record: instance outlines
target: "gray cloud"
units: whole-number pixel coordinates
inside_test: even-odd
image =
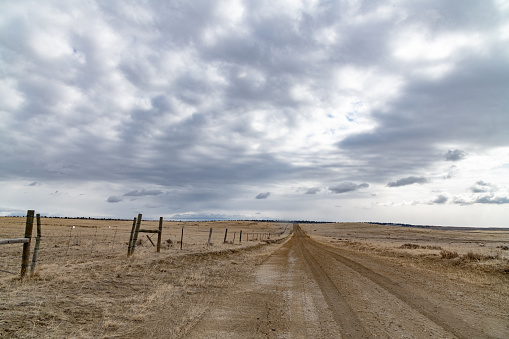
[[[390,182],[386,185],[389,187],[398,187],[415,184],[415,183],[424,184],[429,182],[428,178],[423,177],[409,176],[411,177],[407,177],[394,181]]]
[[[448,161],[459,161],[464,159],[466,155],[466,154],[464,151],[456,149],[457,150],[448,150],[448,151],[445,155],[445,160]]]
[[[198,220],[236,220],[244,218],[244,216],[238,215],[221,214],[213,213],[188,213],[184,214],[176,214],[172,215],[172,219],[177,220],[184,220],[189,221]]]
[[[110,196],[109,198],[108,196],[107,202],[110,203],[117,203],[122,201],[122,199],[116,196]]]
[[[254,198],[257,199],[267,199],[270,195],[272,193],[268,192],[264,192],[266,193],[260,193]]]
[[[473,201],[469,201],[466,199],[462,197],[454,197],[452,201],[454,204],[463,205],[461,206],[469,205],[473,204]]]
[[[36,189],[46,196],[37,200],[54,207],[62,202],[46,198],[57,189],[64,193],[77,186],[86,197],[110,195],[113,189],[123,197],[150,197],[153,214],[233,214],[251,210],[252,196],[277,183],[282,187],[327,187],[330,182],[343,182],[328,189],[336,194],[366,188],[353,182],[385,185],[389,178],[403,178],[393,182],[394,187],[423,181],[428,173],[444,173],[444,159],[453,162],[491,153],[508,145],[509,65],[502,32],[508,13],[495,2],[470,2],[462,6],[440,1],[392,3],[388,1],[366,2],[302,2],[272,3],[239,0],[238,8],[222,0],[199,3],[171,1],[91,2],[83,3],[13,2],[3,6],[0,31],[0,112],[0,158],[0,179],[3,191],[13,193],[20,184],[45,183]],[[295,193],[302,204],[302,213],[311,216],[318,210],[308,200],[333,199],[326,194],[310,198],[320,190],[313,188]],[[466,161],[457,169],[463,175],[445,174],[458,193],[472,184],[461,178],[472,177]],[[124,204],[110,205],[103,201],[104,206],[94,204],[97,214],[113,214],[123,217],[132,210]],[[22,209],[27,198],[20,193],[15,204],[11,194],[6,194],[13,209]],[[470,190],[475,193],[494,193],[488,186],[476,185]],[[69,199],[67,204],[79,206],[82,201]],[[504,177],[490,179],[505,186]],[[130,191],[135,185],[152,189]],[[285,205],[274,200],[274,210]],[[431,202],[432,195],[420,199]],[[326,211],[334,218],[334,209]]]
[[[134,190],[124,194],[124,196],[155,196],[163,194],[164,193],[160,190],[140,190],[142,191],[136,190]]]
[[[485,196],[483,196],[477,197],[474,201],[474,203],[483,204],[494,204],[498,205],[505,204],[509,204],[509,197],[505,196],[483,195]]]
[[[485,182],[481,180],[479,181],[477,181],[474,186],[470,187],[470,190],[474,193],[480,193],[493,192],[497,191],[497,187],[494,185],[490,183]]]
[[[447,195],[441,194],[440,194],[430,203],[435,204],[446,204],[444,203],[448,202],[449,198]]]
[[[509,106],[509,97],[503,97],[502,92],[508,88],[507,81],[502,79],[509,73],[509,63],[503,60],[496,43],[483,45],[489,56],[489,61],[474,51],[475,47],[466,47],[468,51],[466,58],[459,59],[460,52],[450,53],[442,58],[443,71],[438,71],[437,76],[426,76],[427,64],[433,56],[413,56],[412,61],[401,60],[401,67],[410,66],[420,68],[422,73],[408,69],[404,73],[418,75],[415,79],[406,81],[401,95],[391,101],[389,107],[374,110],[375,128],[365,132],[353,134],[337,143],[339,150],[344,151],[351,157],[358,156],[359,161],[366,169],[362,172],[369,181],[378,181],[385,176],[392,176],[409,171],[425,170],[434,166],[437,160],[436,154],[441,151],[437,145],[446,144],[475,144],[484,149],[507,145],[509,141],[509,134],[504,132],[503,126],[509,125],[509,115],[505,114],[503,108]],[[484,18],[488,15],[493,15],[494,22],[489,23],[479,18],[475,20],[465,20],[462,13],[454,16],[464,25],[462,29],[471,32],[481,28],[496,27],[504,20],[506,14],[498,13],[496,6],[490,6],[478,13]],[[453,25],[446,24],[440,27],[433,25],[429,26],[427,32],[438,41],[441,33],[450,32]],[[440,8],[438,18],[444,19],[451,8]],[[459,157],[462,153],[451,153],[452,160]],[[444,65],[449,62],[453,62],[455,66],[449,69]],[[421,49],[423,54],[434,52]],[[392,69],[398,73],[404,69]]]
[[[310,188],[304,193],[307,194],[311,194],[313,195],[321,191],[321,189],[317,187],[313,187],[315,188]]]
[[[344,182],[337,185],[329,187],[329,190],[337,194],[349,192],[358,190],[360,189],[369,187],[369,184],[365,183],[360,184],[356,184],[352,182]]]
[[[505,196],[497,196],[493,194],[485,194],[485,195],[470,197],[472,198],[456,197],[453,200],[454,204],[465,205],[479,204],[484,205],[501,205],[509,203],[509,197]]]

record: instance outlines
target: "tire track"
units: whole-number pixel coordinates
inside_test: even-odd
[[[491,338],[484,333],[461,319],[455,318],[453,310],[443,308],[439,304],[435,304],[415,295],[401,285],[353,260],[347,258],[339,253],[340,249],[330,247],[312,240],[299,228],[295,233],[305,251],[317,252],[324,257],[339,263],[363,276],[382,288],[405,303],[428,319],[448,332],[460,338]],[[313,258],[312,265],[319,265],[319,261]],[[317,279],[321,279],[321,274]]]
[[[189,338],[311,338],[419,338],[490,338],[489,333],[496,337],[505,337],[494,334],[492,325],[501,326],[500,319],[482,318],[481,308],[461,309],[466,305],[460,300],[452,299],[444,300],[448,293],[454,290],[454,286],[437,284],[431,289],[421,282],[426,279],[426,275],[361,253],[353,253],[312,240],[297,226],[292,237],[283,245],[275,249],[248,274],[237,280],[228,293],[209,306],[209,310],[184,337]],[[475,321],[480,315],[482,320]]]
[[[335,285],[318,261],[313,257],[305,247],[300,239],[294,241],[296,241],[299,247],[302,252],[303,256],[320,288],[325,299],[332,311],[335,320],[341,329],[341,336],[344,338],[372,338],[366,331],[360,320],[355,313],[350,307],[344,296],[341,292]]]
[[[295,238],[291,237],[285,244],[278,248],[257,265],[252,272],[239,281],[211,307],[183,337],[188,338],[291,338],[298,339],[311,338],[319,339],[332,338],[339,338],[339,328],[320,290],[306,264],[299,249],[295,245]]]

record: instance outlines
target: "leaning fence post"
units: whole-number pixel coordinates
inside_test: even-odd
[[[137,218],[135,217],[134,216],[132,228],[129,241],[128,247],[128,251],[127,256],[129,257],[131,255],[132,245],[134,234],[135,229],[136,225]]]
[[[223,243],[226,243],[228,229],[226,229],[225,232],[224,240]]]
[[[137,240],[142,218],[142,214],[138,214],[138,218],[136,224],[136,226],[133,238],[132,246],[131,251],[131,255],[133,254],[135,249]]]
[[[27,271],[27,269],[29,262],[30,253],[31,237],[33,228],[34,210],[28,210],[27,213],[26,225],[24,238],[28,238],[28,242],[24,243],[23,246],[22,258],[21,269],[21,278],[22,280],[25,276]]]
[[[158,236],[157,243],[157,253],[159,253],[160,252],[162,236],[162,229],[163,221],[163,217],[160,217],[159,224]]]
[[[33,256],[32,261],[30,274],[33,275],[35,270],[40,243],[41,237],[42,236],[41,231],[41,222],[40,215],[39,212],[36,216],[37,226],[37,235]]]
[[[208,240],[207,245],[208,248],[210,246],[210,242],[212,233],[212,228],[210,228]]]

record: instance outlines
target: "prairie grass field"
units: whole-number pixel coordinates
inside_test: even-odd
[[[445,275],[469,282],[476,282],[489,285],[509,293],[509,229],[500,229],[492,228],[488,229],[472,228],[436,227],[423,228],[417,227],[403,227],[395,225],[386,225],[363,223],[332,223],[328,224],[302,224],[301,226],[310,236],[319,241],[343,248],[367,253],[423,269],[427,269],[431,272],[441,272]]]
[[[293,225],[288,223],[245,221],[185,222],[163,221],[161,253],[157,253],[147,236],[156,244],[158,234],[140,233],[134,254],[127,258],[127,248],[133,220],[109,220],[42,218],[42,238],[35,272],[22,281],[19,277],[22,244],[0,245],[0,338],[107,338],[146,337],[173,338],[191,337],[196,325],[205,321],[221,302],[238,303],[238,295],[254,308],[263,311],[265,303],[279,304],[275,296],[269,295],[264,300],[248,295],[256,284],[256,274],[267,271],[266,264],[276,259],[293,235]],[[326,223],[322,224],[300,224],[303,234],[316,242],[368,263],[386,263],[398,268],[402,275],[412,272],[416,276],[429,277],[428,285],[440,290],[442,282],[447,295],[455,295],[454,286],[462,286],[463,290],[474,291],[471,297],[486,300],[483,311],[496,317],[506,311],[505,300],[509,300],[509,230],[451,229],[420,228],[361,223]],[[2,217],[0,221],[0,239],[24,237],[25,218]],[[293,279],[303,279],[304,273],[288,271],[286,259],[269,269],[293,274]],[[141,228],[157,230],[159,221],[142,221]],[[285,316],[275,314],[272,323],[284,322]],[[509,329],[497,328],[498,333],[509,333]],[[296,308],[291,305],[280,305],[284,310]],[[208,245],[209,229],[213,229],[210,245]],[[182,250],[180,242],[183,227],[184,231]],[[223,237],[228,228],[226,243]],[[294,302],[283,298],[281,302]]]
[[[21,283],[19,278],[22,244],[1,245],[0,252],[0,292],[4,297],[0,301],[0,337],[28,338],[35,337],[56,337],[105,338],[146,333],[161,327],[172,336],[182,332],[188,322],[202,314],[205,309],[197,300],[201,300],[227,286],[241,271],[249,269],[254,263],[244,258],[251,248],[258,248],[267,241],[268,233],[285,232],[280,238],[288,235],[291,228],[286,224],[241,221],[189,222],[163,222],[161,253],[156,253],[156,248],[151,244],[146,235],[156,244],[157,234],[141,233],[134,254],[127,259],[127,249],[133,220],[109,220],[42,218],[42,238],[35,272]],[[0,222],[0,239],[23,238],[26,219],[15,217],[1,217]],[[163,321],[158,321],[146,326],[163,307],[168,317]],[[141,228],[158,230],[159,221],[142,221]],[[231,257],[244,263],[224,266],[223,262]],[[209,231],[212,226],[213,232],[208,246]],[[185,230],[181,249],[182,226]],[[226,244],[223,239],[228,228]],[[240,230],[244,233],[240,242]]]

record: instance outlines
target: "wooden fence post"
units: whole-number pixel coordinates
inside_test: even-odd
[[[210,242],[212,233],[212,228],[210,228],[208,240],[207,245],[208,248],[210,246]]]
[[[235,231],[234,234],[234,235],[232,243],[234,244],[235,243],[236,233]]]
[[[131,254],[132,245],[134,234],[135,229],[136,225],[137,218],[135,216],[133,219],[133,223],[130,236],[128,247],[128,251],[127,256],[129,257]]]
[[[33,275],[35,270],[40,243],[41,238],[42,234],[41,229],[41,222],[40,215],[39,212],[36,216],[37,226],[37,235],[33,256],[32,261],[30,274]]]
[[[157,244],[157,253],[159,253],[160,252],[162,236],[162,235],[163,217],[160,217],[159,224],[159,228]]]
[[[115,226],[115,230],[112,242],[112,246],[111,250],[113,251],[115,241],[116,237],[117,231],[118,226]]]
[[[180,250],[182,250],[183,245],[183,241],[184,227],[182,226],[181,240],[180,243]]]
[[[242,230],[240,230],[239,239],[239,243],[243,242],[242,241]]]
[[[148,234],[146,235],[148,239],[152,245],[153,246],[155,247],[156,246],[153,242],[151,238],[150,238]]]
[[[91,253],[93,253],[94,247],[96,241],[97,235],[97,229],[98,229],[96,225],[95,227],[95,231],[94,236],[92,240],[91,251]]]
[[[137,223],[136,221],[136,226],[133,238],[131,251],[131,255],[133,254],[135,249],[137,240],[142,218],[142,214],[138,214]]]
[[[224,242],[222,243],[226,243],[228,229],[225,230]]]
[[[28,210],[27,213],[26,225],[24,238],[29,238],[28,242],[23,244],[22,260],[21,267],[21,278],[22,280],[25,276],[27,271],[27,269],[29,263],[31,239],[32,232],[33,228],[34,210]]]

